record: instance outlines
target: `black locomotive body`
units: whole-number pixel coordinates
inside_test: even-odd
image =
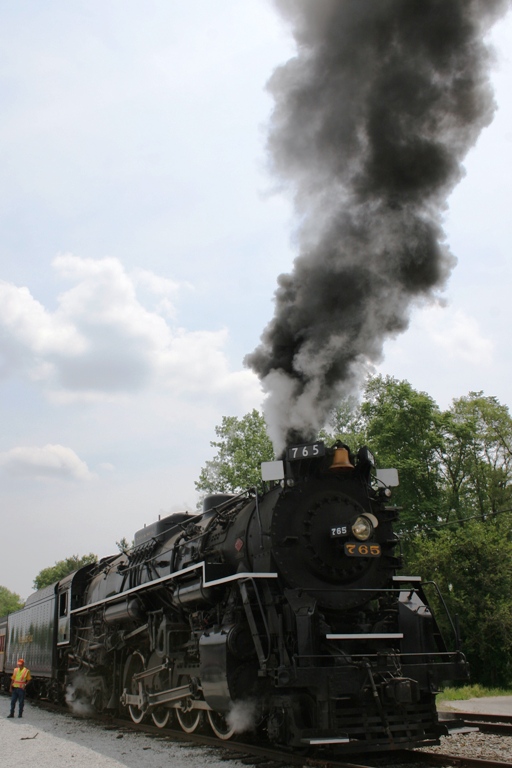
[[[288,449],[286,460],[265,467],[273,479],[266,491],[206,497],[202,515],[171,515],[137,532],[132,551],[102,560],[96,569],[80,571],[56,585],[56,640],[52,676],[63,685],[72,685],[75,696],[86,691],[96,709],[125,708],[136,723],[148,715],[162,728],[174,715],[182,729],[192,733],[206,717],[220,739],[246,729],[263,731],[271,743],[296,748],[311,745],[337,745],[340,751],[382,750],[435,744],[443,731],[436,718],[435,695],[442,683],[467,677],[465,659],[457,649],[448,652],[426,599],[420,578],[396,575],[401,563],[397,537],[392,530],[399,511],[389,504],[389,489],[376,483],[372,456],[365,447],[354,457],[344,445],[329,449],[320,443]]]

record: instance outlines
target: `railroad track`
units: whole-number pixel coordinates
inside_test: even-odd
[[[109,727],[113,729],[138,730],[148,735],[189,744],[217,749],[223,753],[222,760],[227,761],[236,760],[258,768],[274,768],[286,766],[309,766],[313,768],[389,768],[398,764],[403,768],[416,768],[420,765],[425,767],[452,766],[456,768],[512,768],[512,753],[510,762],[472,758],[453,754],[437,753],[409,750],[398,750],[394,752],[363,754],[356,755],[354,762],[346,760],[337,755],[330,754],[326,749],[316,754],[297,754],[262,746],[246,741],[236,741],[222,742],[217,738],[197,731],[192,734],[186,734],[182,731],[169,728],[161,729],[147,723],[136,725],[121,718],[113,718]],[[472,726],[470,731],[477,731],[476,726]],[[464,728],[457,728],[460,733]]]
[[[449,713],[443,712],[441,719],[450,727],[450,722],[459,721],[463,721],[467,727],[476,727],[483,733],[488,733],[502,735],[512,735],[512,716],[508,715],[496,715],[467,712],[459,712]]]
[[[464,768],[511,768],[512,762],[507,762],[467,757],[441,753],[424,753],[414,752],[408,754],[411,758],[411,764],[415,761],[424,765],[431,766],[452,766]]]
[[[135,725],[131,720],[108,716],[87,718],[107,730],[126,733],[139,732],[149,737],[189,746],[204,747],[215,750],[221,755],[220,759],[225,762],[236,761],[258,768],[284,768],[288,766],[308,766],[312,768],[387,768],[398,765],[402,768],[416,768],[420,766],[467,768],[512,768],[512,749],[510,762],[482,759],[459,755],[419,750],[398,750],[394,752],[362,754],[354,755],[354,762],[324,750],[314,753],[298,753],[279,750],[246,741],[231,740],[224,742],[212,735],[199,731],[189,734],[170,726],[159,728],[152,724],[144,722]],[[452,723],[456,733],[466,730],[496,733],[496,731],[482,730],[503,725],[509,730],[499,731],[499,735],[512,735],[512,718],[505,716],[476,715],[472,713],[443,713],[445,723]],[[45,702],[31,700],[32,704],[48,710],[76,717],[68,708]]]

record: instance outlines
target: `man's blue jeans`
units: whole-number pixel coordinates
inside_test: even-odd
[[[25,688],[13,687],[12,691],[11,702],[11,714],[14,715],[15,710],[16,702],[18,702],[19,710],[19,716],[21,717],[23,712],[25,695]]]

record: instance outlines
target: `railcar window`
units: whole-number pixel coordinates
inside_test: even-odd
[[[59,599],[59,616],[66,616],[68,608],[68,593],[67,591],[60,594]]]

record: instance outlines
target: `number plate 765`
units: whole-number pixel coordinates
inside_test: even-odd
[[[357,543],[351,542],[344,545],[344,551],[346,555],[358,557],[377,557],[381,556],[381,548],[379,544]]]

